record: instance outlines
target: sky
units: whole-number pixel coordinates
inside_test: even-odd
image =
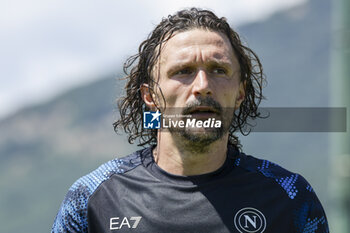
[[[160,21],[164,17],[186,7],[196,6],[214,11],[220,17],[226,17],[231,25],[235,27],[266,18],[277,11],[289,8],[303,3],[308,0],[234,0],[182,0],[172,1],[150,0],[130,0],[126,1],[110,0],[99,1],[95,0],[0,0],[0,119],[5,117],[28,105],[40,103],[66,90],[92,80],[102,77],[105,73],[118,70],[127,57],[136,53],[138,46]]]

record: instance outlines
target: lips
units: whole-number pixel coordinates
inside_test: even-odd
[[[210,117],[214,115],[219,114],[219,111],[212,107],[204,106],[197,106],[188,110],[187,113],[195,116]]]
[[[186,106],[183,110],[182,113],[185,115],[193,115],[197,118],[203,116],[211,117],[215,117],[218,115],[220,116],[222,113],[222,108],[220,104],[212,98],[211,97],[208,97],[204,98],[199,98],[192,101],[186,104]]]

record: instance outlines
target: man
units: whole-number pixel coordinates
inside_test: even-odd
[[[69,190],[53,225],[52,232],[133,232],[142,233],[169,232],[173,233],[204,232],[328,232],[326,216],[320,203],[310,185],[300,175],[292,173],[268,161],[258,159],[240,152],[240,143],[234,134],[237,130],[244,131],[248,119],[259,117],[258,106],[263,97],[261,92],[263,80],[262,67],[256,54],[241,43],[238,34],[231,29],[224,18],[219,18],[211,12],[194,8],[181,11],[164,19],[140,46],[138,56],[131,57],[125,65],[125,72],[133,66],[127,77],[126,96],[122,98],[119,106],[121,117],[114,125],[116,130],[121,126],[129,135],[129,143],[138,138],[141,145],[151,146],[123,158],[112,160],[75,182]],[[163,120],[163,129],[146,129],[158,121],[162,113]],[[152,118],[147,126],[147,116]]]

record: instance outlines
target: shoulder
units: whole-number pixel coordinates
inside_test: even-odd
[[[255,173],[263,179],[267,179],[273,181],[290,199],[294,199],[298,196],[299,192],[306,190],[307,188],[312,189],[306,180],[299,174],[290,171],[282,167],[277,164],[270,161],[256,158],[250,155],[247,155],[243,153],[240,153],[237,158],[235,164],[236,166],[241,168],[249,172]]]
[[[239,167],[249,172],[253,172],[261,176],[261,179],[271,179],[276,185],[286,196],[293,207],[292,212],[294,225],[297,232],[329,232],[326,216],[323,208],[317,196],[309,182],[301,175],[290,171],[270,161],[256,158],[252,156],[241,153],[236,157],[235,166]]]
[[[141,164],[140,153],[141,155],[142,150],[140,150],[122,158],[117,158],[107,162],[88,174],[78,179],[69,189],[62,203],[52,228],[52,232],[87,232],[87,208],[89,199],[102,183],[108,180],[112,175],[125,173],[133,169]]]

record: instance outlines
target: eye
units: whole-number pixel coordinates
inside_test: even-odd
[[[189,68],[183,68],[175,72],[174,73],[173,75],[188,75],[193,73],[193,69]]]
[[[212,73],[217,74],[227,74],[227,70],[225,68],[217,67],[212,69]]]

